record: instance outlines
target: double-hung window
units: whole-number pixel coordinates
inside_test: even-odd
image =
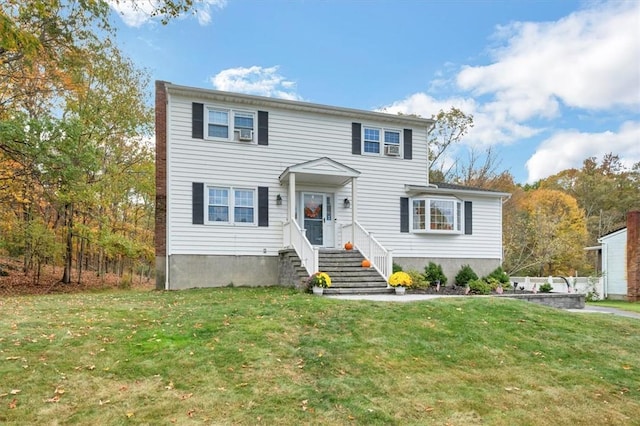
[[[231,110],[212,107],[208,107],[207,120],[207,137],[217,139],[222,139],[232,141],[250,142],[255,140],[254,136],[255,132],[255,113],[251,112]]]
[[[363,126],[363,152],[367,154],[380,155],[399,156],[401,147],[401,130],[371,127]]]
[[[376,128],[364,127],[364,152],[372,154],[380,154],[380,129]]]
[[[208,197],[207,203],[208,209],[208,222],[213,223],[240,224],[247,224],[252,225],[256,223],[256,192],[254,189],[208,186]]]
[[[229,110],[209,109],[208,112],[208,137],[225,139],[229,138]]]
[[[461,233],[463,228],[463,211],[462,213],[463,204],[460,200],[451,198],[414,198],[412,201],[412,230],[415,232],[431,232],[454,233]]]
[[[384,153],[387,155],[400,155],[400,131],[398,130],[385,129],[384,132]]]

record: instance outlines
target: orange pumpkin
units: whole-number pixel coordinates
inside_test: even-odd
[[[371,262],[368,260],[366,259],[362,261],[362,266],[363,268],[367,268],[371,267]]]
[[[349,240],[346,244],[345,242],[344,248],[347,250],[351,250],[353,249],[353,245]]]

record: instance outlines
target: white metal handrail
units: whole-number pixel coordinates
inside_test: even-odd
[[[302,265],[310,275],[318,271],[319,265],[319,252],[318,248],[313,246],[306,237],[305,230],[300,228],[298,224],[295,220],[288,221],[283,224],[283,231],[284,247],[293,247],[301,261]]]
[[[353,234],[354,238],[353,244],[372,265],[387,281],[392,273],[393,258],[392,257],[392,250],[385,249],[375,238],[372,233],[367,231],[356,221],[353,225],[351,224],[344,225],[342,229],[342,238],[344,239]]]

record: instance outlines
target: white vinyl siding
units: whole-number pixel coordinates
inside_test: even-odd
[[[600,239],[603,248],[602,259],[602,268],[607,294],[616,295],[627,295],[627,277],[626,258],[627,252],[626,248],[627,238],[627,230],[623,229],[609,235],[605,236]]]
[[[372,127],[394,129],[413,128],[413,160],[402,162],[401,170],[390,166],[389,157],[382,155],[352,155],[352,123],[362,121],[351,117],[264,107],[269,113],[269,146],[247,143],[213,143],[207,140],[191,139],[191,102],[200,100],[173,96],[169,97],[168,114],[168,205],[167,254],[222,255],[258,255],[277,256],[283,244],[282,225],[287,219],[288,196],[287,185],[281,186],[278,177],[287,167],[326,156],[360,172],[357,182],[358,200],[358,221],[397,257],[501,258],[501,199],[483,196],[463,198],[473,202],[473,235],[400,233],[399,198],[407,196],[405,185],[426,185],[427,128],[412,127],[399,117],[397,122],[370,123]],[[269,187],[269,227],[233,226],[193,226],[192,215],[191,182],[205,182],[219,187],[244,188]],[[353,205],[350,183],[338,188],[320,185],[298,185],[297,191],[333,193],[336,242],[341,242],[341,227],[350,220]],[[232,111],[238,105],[219,103],[215,106]],[[347,198],[352,202],[352,208],[345,208],[342,201]],[[276,205],[277,194],[281,196],[282,204]]]

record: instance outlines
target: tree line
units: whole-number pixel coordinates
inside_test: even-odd
[[[61,280],[64,284],[82,280],[83,271],[150,274],[154,256],[153,235],[154,200],[154,157],[151,143],[153,115],[150,105],[149,77],[117,48],[109,4],[103,0],[5,0],[0,6],[0,252],[23,258],[24,272],[35,271],[34,280],[38,281],[41,264],[48,263],[65,265]],[[178,15],[192,11],[193,2],[189,0],[164,0],[155,3],[151,14],[161,16],[163,24]],[[133,7],[147,6],[133,1]]]
[[[598,245],[598,238],[626,226],[626,214],[630,211],[640,209],[640,162],[626,168],[618,155],[610,153],[601,158],[591,157],[584,160],[580,168],[567,169],[530,185],[516,184],[512,175],[507,171],[499,171],[499,160],[491,149],[481,153],[471,149],[467,158],[447,163],[443,161],[443,153],[450,147],[459,143],[473,125],[473,117],[465,114],[455,107],[432,116],[437,122],[430,132],[430,182],[442,181],[510,193],[510,198],[503,204],[503,267],[510,274],[547,276],[552,275],[574,276],[594,273],[595,263],[584,248]]]

